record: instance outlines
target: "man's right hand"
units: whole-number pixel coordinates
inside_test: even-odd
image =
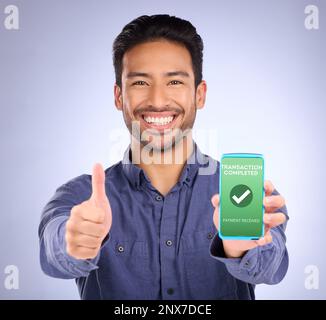
[[[112,223],[112,214],[110,204],[105,192],[105,172],[100,164],[95,164],[93,168],[92,179],[92,193],[91,198],[73,207],[69,218],[66,224],[66,231],[65,235],[66,245],[66,250],[69,255],[77,259],[91,259],[96,257],[101,247],[102,242],[110,230]]]

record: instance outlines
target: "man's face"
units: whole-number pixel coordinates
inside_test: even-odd
[[[115,102],[118,109],[122,110],[125,122],[130,132],[135,136],[141,137],[141,144],[145,147],[150,141],[151,149],[158,151],[168,150],[181,140],[186,129],[192,129],[196,115],[196,109],[203,106],[206,87],[204,80],[197,88],[197,93],[195,87],[191,56],[188,50],[180,44],[164,40],[158,40],[137,45],[125,53],[123,58],[122,79],[122,89],[115,85]],[[135,120],[139,127],[139,131],[132,130],[132,124]]]

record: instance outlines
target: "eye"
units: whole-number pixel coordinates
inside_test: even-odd
[[[174,85],[182,84],[182,82],[178,80],[173,80],[169,82]]]
[[[146,83],[147,82],[143,81],[140,80],[135,82],[131,85],[145,85]]]

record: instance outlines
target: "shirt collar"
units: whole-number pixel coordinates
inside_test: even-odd
[[[200,150],[197,144],[193,141],[194,145],[193,151],[188,159],[182,171],[178,184],[182,184],[184,183],[189,186],[191,186],[198,171],[198,168],[207,164],[208,160],[208,156],[203,154]],[[145,181],[150,182],[144,171],[139,167],[131,162],[131,148],[130,143],[126,150],[125,150],[122,162],[122,169],[129,181],[134,186],[138,189],[142,182]]]

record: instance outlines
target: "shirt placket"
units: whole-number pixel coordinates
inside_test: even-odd
[[[161,271],[161,293],[163,299],[177,299],[178,293],[176,274],[177,274],[175,267],[176,255],[176,250],[175,250],[177,241],[176,236],[176,202],[177,192],[172,192],[174,193],[169,193],[166,197],[158,196],[156,201],[160,203],[161,207],[160,243]]]

